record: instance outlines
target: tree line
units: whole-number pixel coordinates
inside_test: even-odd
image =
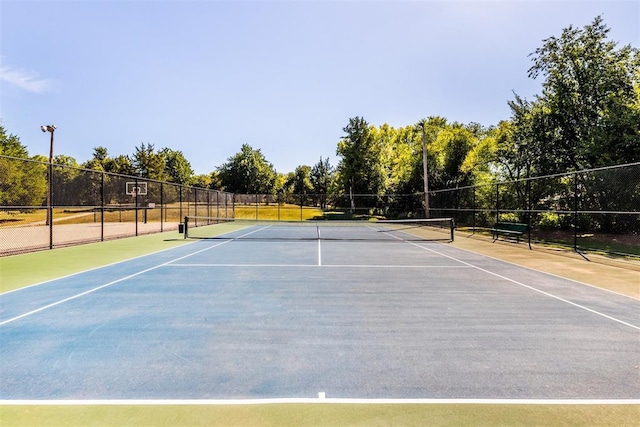
[[[375,127],[360,116],[349,118],[343,129],[344,135],[337,143],[338,165],[331,165],[328,159],[322,157],[311,165],[301,165],[288,174],[278,173],[260,150],[245,143],[237,153],[209,174],[195,175],[189,162],[181,151],[168,148],[157,150],[153,144],[141,143],[132,155],[111,156],[106,147],[95,147],[92,159],[80,164],[70,156],[56,155],[54,163],[64,165],[245,194],[410,194],[424,192],[424,157],[427,161],[429,189],[434,190],[482,184],[501,179],[516,179],[640,161],[640,50],[630,45],[621,46],[607,37],[610,30],[599,16],[582,28],[567,27],[557,36],[548,37],[531,55],[533,64],[527,74],[532,79],[542,78],[542,92],[529,101],[514,92],[514,98],[508,101],[512,117],[490,126],[452,122],[441,116],[431,116],[397,129],[386,124]],[[42,156],[31,157],[16,135],[8,134],[0,123],[0,155],[49,161]],[[20,183],[27,171],[11,170],[3,161],[0,165],[3,181]]]

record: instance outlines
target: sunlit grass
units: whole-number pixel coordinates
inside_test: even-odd
[[[0,417],[3,427],[34,425],[61,426],[95,426],[132,425],[174,426],[178,425],[193,426],[358,426],[381,425],[424,426],[542,426],[550,425],[573,426],[636,426],[640,410],[639,405],[543,405],[447,404],[274,404],[270,405],[104,405],[48,406],[0,406]]]
[[[320,208],[286,204],[254,205],[236,205],[234,214],[235,218],[240,219],[269,220],[292,221],[305,221],[323,215],[323,211]]]

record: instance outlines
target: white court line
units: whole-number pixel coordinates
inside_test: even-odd
[[[235,263],[231,264],[215,263],[172,263],[164,267],[178,267],[182,268],[191,267],[258,267],[262,268],[301,267],[348,268],[354,268],[375,269],[379,268],[388,269],[395,269],[414,268],[419,269],[442,268],[451,268],[456,269],[473,268],[470,266],[448,265],[391,265],[357,264],[321,264],[320,262],[317,264],[243,264]]]
[[[58,277],[33,284],[10,290],[0,293],[0,297],[5,295],[49,283],[58,280],[66,279],[67,278],[104,268],[120,264],[145,257],[154,255],[168,251],[175,250],[184,246],[176,246],[145,254],[123,260],[91,268],[77,272],[72,273],[67,275]],[[197,241],[191,241],[193,242],[184,243],[184,245],[193,244]]]
[[[497,277],[534,291],[557,300],[605,318],[635,329],[640,330],[640,326],[634,325],[624,321],[605,314],[598,311],[576,303],[542,290],[507,277],[453,257],[442,253],[430,248],[412,242],[408,242],[425,250],[432,252],[465,265],[476,269]]]
[[[332,404],[459,404],[482,405],[626,405],[640,405],[640,399],[466,399],[462,398],[458,399],[416,398],[393,399],[381,398],[362,399],[356,398],[328,398],[321,394],[314,398],[284,398],[242,399],[138,399],[129,400],[125,399],[57,400],[0,400],[0,406],[41,406],[48,405],[53,406],[100,405],[111,406],[128,405],[132,406],[141,405],[261,405],[299,403]]]
[[[69,297],[44,306],[28,312],[0,322],[0,326],[1,326],[32,315],[67,302],[95,292],[99,290],[127,280],[140,275],[167,265],[173,262],[181,260],[225,244],[232,240],[228,240],[205,248],[166,262],[140,271],[135,273],[110,282]]]
[[[635,300],[640,301],[640,298],[618,292],[595,285],[583,282],[556,274],[523,265],[488,255],[479,253],[472,250],[456,247],[456,249],[462,251],[487,258],[492,259],[504,263],[512,265],[529,270],[576,283],[585,286],[619,296]]]

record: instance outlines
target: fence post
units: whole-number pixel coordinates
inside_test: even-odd
[[[47,221],[49,228],[49,249],[53,249],[53,202],[54,204],[53,195],[53,164],[51,159],[49,165],[49,186],[47,195],[49,199],[47,209]]]
[[[194,196],[194,216],[197,217],[198,215],[198,192],[196,187],[192,187],[193,192]]]
[[[577,174],[577,170],[574,174],[574,211],[573,215],[574,219],[574,242],[573,246],[575,252],[578,252],[577,243],[578,216],[578,189]]]
[[[182,204],[183,194],[182,196],[183,187],[181,184],[179,187],[179,218],[182,218],[183,216],[183,209]]]
[[[526,196],[526,202],[528,230],[528,244],[530,250],[531,248],[531,231],[532,225],[531,202],[531,181],[527,175]],[[528,170],[527,173],[528,176]]]
[[[472,234],[475,234],[476,226],[476,214],[477,216],[476,207],[476,188],[475,186],[471,188],[473,192],[472,195]]]
[[[160,229],[162,233],[164,230],[164,226],[163,228],[164,222],[164,213],[165,209],[164,204],[164,199],[163,182],[160,182]]]
[[[105,174],[103,171],[101,174],[101,190],[100,188],[101,196],[101,241],[104,241],[104,232],[105,226],[104,222],[105,208]]]
[[[496,218],[495,223],[499,222],[499,183],[496,183],[496,195],[495,202]]]
[[[216,213],[215,217],[217,218],[221,217],[219,215],[219,206],[220,208],[219,201],[219,191],[215,190],[214,189],[216,196]]]
[[[138,196],[139,190],[138,192],[139,185],[137,177],[136,176],[135,185],[135,189],[136,187],[135,194],[135,206],[134,210],[135,214],[135,236],[138,236]]]

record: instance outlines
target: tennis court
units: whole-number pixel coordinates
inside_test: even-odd
[[[0,295],[0,400],[97,400],[318,399],[549,399],[640,400],[640,304],[638,300],[449,246],[446,229],[434,237],[419,239],[407,226],[365,225],[359,227],[331,226],[294,226],[221,224],[205,227],[214,231],[186,245]]]

